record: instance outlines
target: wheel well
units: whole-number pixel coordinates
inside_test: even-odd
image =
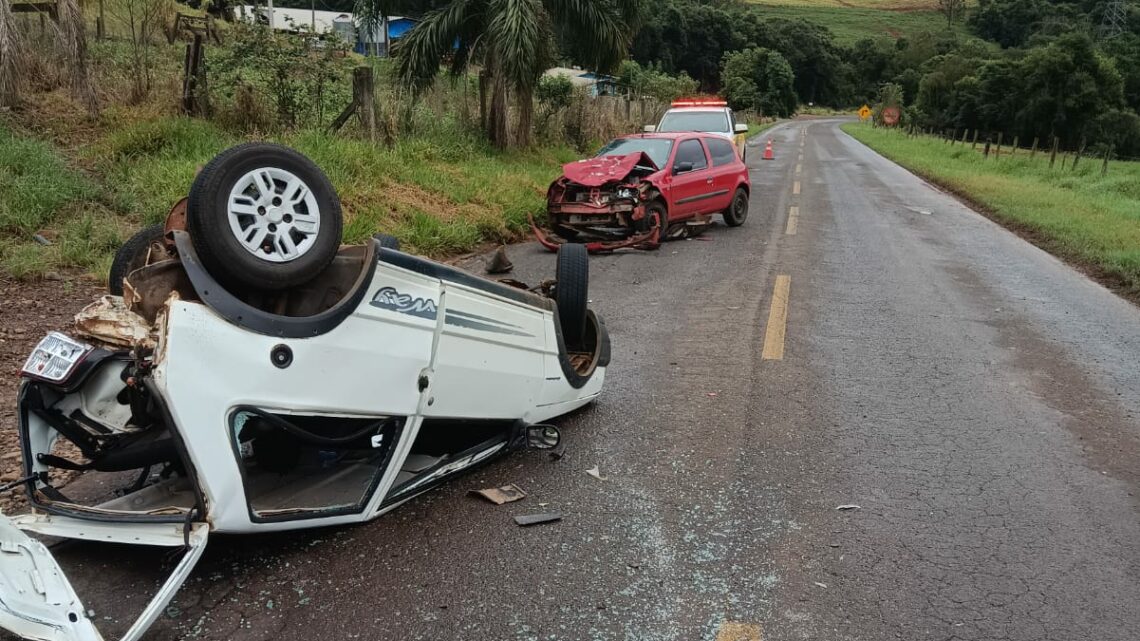
[[[655,189],[652,189],[647,194],[646,203],[650,203],[657,201],[661,203],[664,208],[668,211],[669,207],[668,203],[661,192]]]
[[[750,196],[750,190],[751,192],[750,183],[746,181],[739,184],[737,188],[740,189],[744,189],[746,194]]]

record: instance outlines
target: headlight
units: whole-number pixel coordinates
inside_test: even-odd
[[[628,199],[635,200],[637,197],[637,190],[632,188],[622,188],[617,190],[617,197],[623,199]]]

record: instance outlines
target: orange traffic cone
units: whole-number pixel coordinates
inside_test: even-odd
[[[774,156],[772,147],[772,143],[770,139],[767,140],[766,148],[763,154],[763,160],[773,160]]]

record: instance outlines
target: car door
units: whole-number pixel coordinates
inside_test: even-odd
[[[679,142],[672,167],[672,183],[671,196],[672,206],[669,218],[687,217],[700,213],[708,203],[704,203],[713,187],[713,178],[706,151],[699,138],[690,138]]]
[[[738,183],[741,170],[740,161],[736,154],[736,150],[731,141],[720,137],[709,136],[703,139],[708,149],[712,167],[713,182],[711,191],[704,208],[704,212],[721,212],[729,206]]]

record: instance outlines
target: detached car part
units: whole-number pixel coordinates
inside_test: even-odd
[[[172,574],[123,639],[139,639],[162,611],[198,561],[211,532],[256,533],[351,523],[374,519],[434,486],[516,449],[557,447],[558,429],[544,422],[589,403],[600,395],[611,353],[605,325],[588,306],[588,264],[584,247],[564,246],[557,261],[558,282],[544,286],[547,297],[392,249],[394,238],[380,237],[360,246],[339,247],[340,209],[334,192],[303,156],[276,146],[244,145],[219,155],[196,180],[184,221],[172,214],[160,243],[148,232],[123,252],[128,269],[121,279],[123,296],[106,296],[77,315],[76,335],[49,333],[25,362],[18,402],[18,429],[31,514],[0,518],[0,626],[24,638],[59,641],[102,638],[48,549],[27,534],[184,549],[185,553]],[[61,470],[78,476],[61,484]]]

